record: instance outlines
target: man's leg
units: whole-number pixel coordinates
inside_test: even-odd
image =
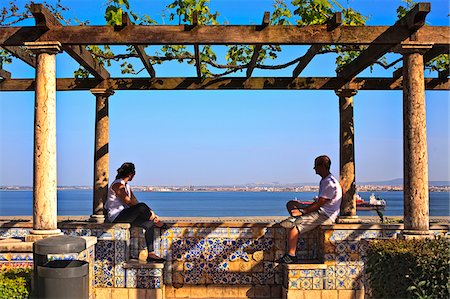
[[[286,203],[286,208],[288,212],[291,216],[299,216],[299,211],[298,211],[301,207],[301,205],[299,201],[297,200],[291,200]]]
[[[288,233],[288,254],[292,256],[296,256],[296,249],[299,238],[299,232],[297,228],[298,227],[293,227]]]

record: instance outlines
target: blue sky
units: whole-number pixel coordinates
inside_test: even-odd
[[[125,161],[135,162],[137,168],[136,185],[194,185],[243,184],[253,182],[275,182],[285,183],[314,182],[319,179],[312,169],[314,157],[327,153],[332,159],[332,173],[339,174],[339,126],[338,97],[330,91],[117,91],[110,99],[110,177],[115,176],[115,170]],[[402,91],[360,91],[355,97],[355,142],[357,182],[362,182],[400,178],[403,174],[402,123]],[[90,92],[57,92],[57,131],[58,185],[91,185],[93,180],[93,165],[95,98]],[[0,97],[0,185],[32,185],[33,159],[33,124],[34,94],[30,92],[1,92]],[[450,180],[449,167],[449,91],[427,91],[426,95],[429,172],[430,180]],[[260,0],[211,0],[211,10],[220,12],[219,21],[234,24],[259,24],[265,10],[271,11],[272,1]],[[396,8],[403,2],[390,0],[349,1],[350,6],[370,16],[368,25],[389,25],[396,22]],[[104,1],[61,1],[71,8],[68,16],[91,20],[92,24],[103,24]],[[334,55],[317,56],[300,76],[335,76]],[[155,66],[157,76],[195,76],[195,66],[170,62]],[[448,1],[432,1],[432,10],[427,19],[430,25],[449,25],[449,8]],[[161,24],[161,13],[168,1],[129,1],[136,10],[150,14],[157,22]],[[66,53],[57,56],[57,77],[71,77],[78,66]],[[34,70],[19,60],[4,67],[16,78],[34,78]],[[303,55],[307,47],[285,47],[277,60],[266,64],[282,63]],[[386,71],[375,65],[373,72],[366,70],[360,76],[391,77],[393,69]],[[292,67],[278,72],[255,70],[254,76],[290,76]],[[122,76],[115,65],[108,70],[114,76]],[[389,62],[396,59],[398,55],[388,55]],[[147,53],[152,53],[158,47],[148,47]],[[141,68],[140,62],[135,60],[136,70]],[[214,47],[218,53],[223,52],[223,47]],[[426,76],[437,76],[427,72]]]

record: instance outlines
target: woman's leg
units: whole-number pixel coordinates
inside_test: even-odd
[[[118,223],[131,223],[148,221],[150,217],[151,214],[150,209],[145,203],[140,203],[136,205],[126,209],[122,210],[113,222]]]

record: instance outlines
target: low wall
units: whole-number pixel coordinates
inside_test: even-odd
[[[400,224],[382,225],[373,223],[324,225],[300,237],[298,248],[298,254],[303,264],[283,266],[275,262],[286,251],[286,231],[276,224],[282,219],[278,217],[261,217],[253,219],[220,219],[216,218],[164,219],[170,224],[167,230],[156,230],[155,239],[155,251],[167,259],[163,269],[136,261],[146,257],[145,240],[142,230],[137,228],[130,229],[129,224],[98,224],[81,221],[62,221],[58,226],[65,234],[81,236],[97,236],[97,243],[95,247],[94,278],[93,282],[98,294],[134,294],[139,291],[143,294],[157,294],[157,297],[176,298],[186,297],[205,298],[217,297],[252,298],[302,298],[307,295],[316,298],[363,298],[366,282],[364,276],[364,267],[366,246],[365,239],[382,238],[394,238],[404,227]],[[0,237],[8,237],[23,238],[31,228],[30,222],[10,222],[0,224]],[[25,262],[31,263],[29,254],[21,253],[26,260],[21,262],[21,256],[3,252],[0,255],[0,266],[6,264],[20,266]],[[434,224],[430,227],[435,235],[449,233],[448,218],[444,224]]]

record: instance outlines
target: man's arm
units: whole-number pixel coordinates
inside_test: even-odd
[[[310,213],[316,211],[328,201],[328,199],[321,197],[318,198],[318,199],[311,204],[304,208],[305,209],[294,210],[292,211],[292,215],[295,216],[299,216]]]

